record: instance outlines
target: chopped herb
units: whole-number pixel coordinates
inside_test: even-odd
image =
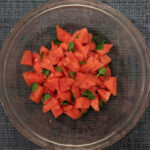
[[[96,47],[96,50],[103,50],[104,45],[105,41],[106,40],[102,40]]]
[[[83,59],[80,63],[81,65],[86,63],[85,59],[84,61]]]
[[[79,38],[79,35],[74,36],[77,38]]]
[[[62,102],[61,105],[66,105],[70,103],[66,100]]]
[[[48,77],[50,73],[50,71],[46,69],[42,69],[41,73],[44,74],[45,74],[46,77]]]
[[[35,92],[36,91],[38,87],[38,83],[33,83],[32,86],[32,92]]]
[[[96,40],[100,37],[98,35],[94,35],[92,39],[92,42],[96,42]]]
[[[53,41],[55,45],[59,45],[63,42],[61,41],[57,39]]]
[[[43,51],[40,55],[41,61],[43,59],[44,53]]]
[[[109,72],[105,75],[104,76],[104,77],[108,77],[110,73]]]
[[[58,72],[62,72],[62,67],[61,66],[57,66],[57,68],[56,68]]]
[[[74,102],[75,100],[75,98],[73,93],[72,92],[71,101]]]
[[[91,100],[93,100],[95,97],[93,93],[91,91],[87,90],[83,92],[82,91],[82,96],[90,99]]]
[[[104,76],[106,71],[108,70],[104,67],[98,69],[98,74],[96,75],[97,77],[101,75]]]
[[[89,109],[85,110],[86,111],[82,112],[82,116],[86,114],[87,114],[88,110]]]
[[[73,79],[75,80],[74,73],[75,75],[75,72],[69,71],[69,76]]]
[[[68,50],[66,51],[70,51],[75,52],[74,45],[74,43],[73,42],[69,42]]]
[[[104,103],[104,99],[101,99],[100,102],[100,107],[102,110]]]
[[[47,99],[51,98],[50,94],[47,93],[43,95],[42,100],[43,104]]]

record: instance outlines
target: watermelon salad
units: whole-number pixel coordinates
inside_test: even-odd
[[[86,113],[90,107],[99,112],[102,108],[104,104],[109,100],[111,95],[116,96],[117,92],[117,77],[111,77],[111,71],[108,65],[111,61],[111,58],[107,55],[114,44],[105,44],[105,40],[97,42],[100,36],[89,33],[87,27],[77,31],[72,35],[66,31],[61,28],[57,24],[56,28],[57,34],[57,39],[51,42],[51,48],[47,49],[45,46],[41,46],[39,53],[35,52],[32,53],[30,50],[25,50],[21,60],[21,64],[31,66],[33,67],[33,71],[29,71],[22,74],[27,85],[33,89],[30,95],[30,99],[36,103],[42,103],[43,105],[42,110],[44,114],[51,111],[55,118],[59,117],[63,113],[67,115],[73,119],[77,119],[81,117]]]

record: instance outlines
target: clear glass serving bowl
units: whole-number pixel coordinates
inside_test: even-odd
[[[42,5],[21,19],[13,29],[6,40],[0,53],[0,98],[3,106],[9,118],[15,127],[25,136],[30,140],[39,145],[49,149],[84,150],[88,150],[101,149],[115,142],[125,135],[136,124],[146,107],[148,100],[150,89],[150,61],[147,48],[141,35],[129,20],[117,11],[101,3],[89,0],[63,0],[52,2]],[[113,75],[118,77],[118,95],[115,97],[111,97],[110,101],[106,104],[101,112],[95,112],[91,110],[89,113],[79,120],[73,120],[68,117],[63,115],[57,119],[54,119],[51,113],[43,114],[41,110],[43,104],[35,104],[28,98],[31,91],[26,85],[22,76],[22,73],[31,69],[30,67],[20,65],[20,59],[25,49],[29,49],[33,51],[38,51],[41,45],[50,46],[50,41],[56,39],[56,32],[55,27],[57,24],[72,33],[80,28],[87,27],[91,33],[100,35],[101,39],[105,39],[110,43],[114,43],[114,46],[110,53],[112,60],[111,67]],[[52,119],[52,123],[48,122]]]

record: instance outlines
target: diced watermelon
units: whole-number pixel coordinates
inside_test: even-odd
[[[61,48],[65,51],[69,50],[68,49],[68,44],[64,42],[63,41],[60,45]]]
[[[84,28],[79,31],[78,32],[78,37],[80,38],[76,38],[76,40],[83,44],[91,43],[90,42],[90,38],[87,28]]]
[[[45,78],[41,76],[38,75],[38,74],[31,71],[27,71],[29,72],[25,72],[23,75],[24,78],[28,86],[30,86],[34,83],[37,83],[42,84],[44,82]]]
[[[70,41],[72,37],[70,33],[67,32],[61,28],[57,25],[56,27],[57,35],[58,40],[65,42],[66,42]]]
[[[54,78],[50,79],[48,78],[46,82],[44,84],[45,88],[46,87],[51,91],[53,91],[58,90],[58,85],[59,79],[58,78]]]
[[[66,100],[69,101],[71,100],[71,92],[69,91],[65,92],[58,92],[58,99],[59,97],[62,102]]]
[[[81,96],[81,93],[78,87],[73,86],[72,89],[72,93],[74,94],[74,98],[75,96],[76,98]]]
[[[42,68],[52,71],[54,71],[54,69],[51,61],[47,55],[45,55],[42,60],[41,65]]]
[[[73,53],[72,52],[68,52],[66,59],[66,64],[67,62],[66,66],[68,69],[74,72],[78,72],[80,69],[80,65],[77,59]]]
[[[33,65],[32,60],[32,54],[30,50],[26,50],[23,55],[20,63],[24,65],[32,66]]]
[[[88,58],[86,62],[86,64],[84,64],[80,67],[80,71],[84,73],[88,73],[89,71],[93,69],[94,65],[93,61],[94,63],[94,58],[92,56]]]
[[[112,93],[112,95],[116,96],[117,94],[117,77],[110,77],[109,79],[104,82],[105,87]]]
[[[106,54],[102,55],[100,55],[100,61],[102,64],[102,66],[106,66],[107,65],[111,62],[111,58]]]
[[[98,94],[99,94],[101,98],[103,98],[105,103],[109,100],[111,93],[112,92],[107,91],[104,89],[98,89]]]
[[[58,48],[57,44],[56,46],[52,40],[51,45],[51,50],[57,49]]]
[[[49,54],[50,51],[44,46],[42,45],[40,49],[40,55],[42,52],[46,55]]]
[[[59,58],[63,58],[64,56],[64,55],[63,51],[61,47],[59,47],[59,48],[51,50],[50,53],[51,54],[52,54],[57,57]]]
[[[35,63],[34,63],[33,67],[34,71],[38,73],[39,74],[41,74],[42,69],[41,62],[37,62]]]
[[[72,109],[74,107],[72,105],[68,104],[69,105],[62,106],[62,108],[64,112]]]
[[[38,87],[35,92],[32,92],[30,96],[30,99],[35,102],[38,103],[40,102],[43,94],[43,87],[40,85],[38,85]]]
[[[74,83],[74,80],[70,78],[61,78],[59,81],[59,87],[60,91],[64,92],[70,90],[68,89],[72,89],[71,88]]]
[[[110,50],[113,46],[113,44],[104,44],[103,49],[104,50],[99,50],[95,51],[102,55],[107,54],[105,53],[109,53]]]
[[[90,45],[90,51],[91,51],[95,50],[96,46],[95,42],[91,42]]]
[[[91,103],[90,104],[92,108],[96,111],[99,111],[100,109],[99,104],[100,106],[100,102],[98,98],[99,97],[94,97],[96,98],[90,101]]]
[[[50,59],[51,65],[57,65],[59,63],[60,59],[56,56],[52,54],[51,54],[49,55],[48,56],[49,61]]]
[[[33,60],[33,65],[36,63],[41,61],[40,55],[36,52],[33,52],[32,56]]]
[[[69,110],[64,112],[64,113],[73,119],[77,119],[81,117],[81,113],[78,109],[74,108],[73,108]]]
[[[49,102],[42,106],[44,107],[42,109],[43,113],[45,113],[49,111],[53,108],[58,109],[60,108],[60,106],[56,98],[52,98]]]
[[[88,98],[80,97],[76,99],[75,102],[75,108],[82,109],[80,108],[85,108],[85,109],[89,108],[90,104],[90,100]]]
[[[63,112],[62,108],[56,109],[52,108],[52,110],[51,110],[53,115],[54,115],[55,118],[58,118]]]

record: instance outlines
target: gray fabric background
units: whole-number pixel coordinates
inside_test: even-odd
[[[145,39],[147,45],[150,50],[150,0],[98,0],[105,3],[118,10],[123,14],[130,19],[142,34]],[[16,23],[16,22],[30,11],[37,7],[39,5],[46,2],[51,1],[49,0],[0,0],[0,48],[1,48],[4,41],[11,29]],[[140,120],[133,130],[129,133],[121,140],[109,147],[104,150],[150,150],[150,104],[149,104],[145,112]],[[44,150],[31,142],[18,132],[12,125],[8,119],[1,105],[0,106],[0,150]]]

